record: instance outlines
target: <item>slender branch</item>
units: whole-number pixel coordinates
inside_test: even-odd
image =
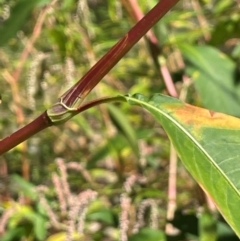
[[[22,126],[24,122],[24,116],[23,109],[21,105],[21,101],[19,88],[18,87],[18,83],[7,70],[4,70],[2,73],[3,78],[8,82],[11,88],[12,96],[14,105],[13,106],[16,118],[16,123],[17,121],[18,126]],[[27,152],[27,143],[23,143],[21,150],[21,156],[22,166],[21,164],[22,169],[22,173],[23,177],[27,180],[29,180],[29,169],[30,169],[29,165],[29,161],[26,154]]]
[[[161,74],[167,90],[170,95],[177,98],[178,94],[174,84],[171,76],[166,64],[166,61],[162,61],[160,63],[159,58],[161,61],[163,57],[158,58],[162,51],[160,47],[160,45],[157,38],[152,30],[151,29],[146,33],[145,38],[146,39],[150,52],[151,56],[158,72]],[[137,22],[144,16],[136,0],[121,0],[122,3],[125,7],[129,13],[134,22]]]
[[[27,139],[33,135],[39,132],[48,127],[53,125],[53,124],[47,115],[45,111],[44,113],[27,125],[13,133],[13,134],[7,137],[0,141],[0,155],[6,152]],[[90,108],[104,103],[113,102],[122,102],[126,100],[121,96],[117,96],[115,97],[105,97],[95,100],[89,102],[81,106],[77,109],[73,111],[73,116],[78,114]]]
[[[86,96],[100,81],[116,64],[131,48],[138,40],[146,34],[148,30],[168,12],[179,0],[162,0],[151,10],[120,40],[110,49],[108,53],[101,58],[78,82],[63,95],[63,101],[67,106],[71,107],[75,105],[76,101],[80,98],[83,100]]]
[[[8,73],[10,72],[4,71],[2,74],[3,76],[10,85],[11,86],[13,99],[17,122],[20,127],[24,122],[24,116],[22,108],[20,104],[21,103],[18,88],[18,84],[17,84],[23,68],[29,54],[32,51],[34,44],[39,36],[41,32],[42,26],[44,22],[46,16],[49,10],[58,0],[53,0],[44,8],[43,8],[39,15],[33,31],[32,35],[27,42],[25,47],[18,62],[19,63],[12,75]],[[26,155],[27,151],[27,144],[25,143],[22,147],[22,165],[23,175],[27,181],[29,178],[29,162]],[[13,142],[11,141],[12,137],[11,136],[9,143],[14,143],[14,140]],[[4,146],[4,143],[0,142],[2,147],[3,144]]]
[[[134,22],[138,22],[140,20],[144,17],[144,15],[139,6],[137,1],[135,0],[121,0],[122,3],[129,13],[129,14]],[[154,33],[152,29],[150,29],[146,34],[147,39],[149,39],[152,44],[156,45],[155,47],[160,51],[158,44],[158,40]]]
[[[105,97],[95,100],[89,102],[81,106],[80,107],[77,111],[76,114],[77,114],[86,110],[90,108],[104,103],[115,102],[123,102],[127,101],[121,96],[118,96],[114,97]]]
[[[50,120],[46,114],[46,112],[45,112],[42,114],[30,123],[27,125],[18,130],[12,134],[8,136],[2,140],[0,140],[0,155],[6,152],[16,146],[22,142],[26,140],[30,137],[44,129],[52,125],[51,121]]]
[[[6,152],[15,146],[42,130],[54,124],[57,124],[65,122],[73,116],[77,114],[77,111],[82,111],[87,107],[86,105],[81,107],[81,103],[86,96],[115,65],[148,30],[172,8],[179,0],[162,0],[124,36],[121,40],[112,47],[107,54],[102,57],[75,85],[71,88],[49,109],[29,124],[4,139],[0,141],[0,155]]]

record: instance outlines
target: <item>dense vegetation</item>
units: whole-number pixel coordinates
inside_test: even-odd
[[[188,173],[181,162],[177,162],[177,156],[164,130],[149,113],[138,107],[118,103],[102,105],[90,109],[76,116],[64,124],[46,129],[0,157],[0,174],[1,178],[0,201],[1,213],[0,224],[1,240],[119,240],[123,241],[150,240],[239,240],[221,216],[214,205]],[[32,120],[49,107],[113,46],[131,27],[137,20],[129,9],[132,1],[96,0],[72,0],[56,1],[38,0],[29,3],[29,0],[0,0],[0,81],[1,85],[0,126],[0,137],[5,137]],[[155,93],[169,94],[191,104],[238,117],[240,112],[239,98],[240,24],[239,1],[225,0],[220,1],[208,0],[182,0],[160,21],[154,27],[146,40],[142,39],[130,51],[97,86],[86,99],[90,100],[105,96],[113,96],[118,94],[139,93],[149,96]],[[146,14],[158,1],[138,1],[140,9]],[[137,5],[132,7],[137,12]]]

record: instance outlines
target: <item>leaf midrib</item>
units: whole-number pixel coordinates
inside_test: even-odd
[[[159,112],[168,119],[174,124],[184,133],[185,133],[188,138],[194,143],[195,143],[199,150],[210,160],[216,171],[217,171],[222,175],[232,188],[237,194],[240,198],[240,194],[239,192],[235,187],[231,181],[220,168],[216,164],[213,159],[208,153],[202,146],[199,142],[197,142],[195,138],[181,125],[171,116],[166,113],[160,109],[152,105],[148,104],[148,102],[143,102],[139,100],[128,96],[128,97],[125,98],[132,100],[131,101],[141,104],[139,105],[144,105],[151,109],[155,110],[155,111]]]

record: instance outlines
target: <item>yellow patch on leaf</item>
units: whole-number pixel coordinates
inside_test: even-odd
[[[199,128],[203,128],[210,127],[208,128],[227,129],[231,129],[240,130],[240,119],[232,116],[221,113],[216,112],[202,108],[187,104],[179,105],[167,104],[163,106],[168,110],[171,110],[171,114],[175,119],[181,123],[197,130],[199,130]]]

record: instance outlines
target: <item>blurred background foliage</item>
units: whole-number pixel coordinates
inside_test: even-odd
[[[1,219],[0,224],[1,240],[120,240],[140,241],[145,240],[238,240],[231,230],[218,213],[209,209],[203,194],[182,165],[178,162],[177,175],[177,184],[176,211],[172,220],[167,220],[169,169],[169,159],[172,153],[169,141],[163,130],[150,115],[139,108],[121,104],[109,104],[93,108],[73,118],[63,125],[47,129],[0,157],[0,205]],[[59,96],[71,86],[113,46],[134,24],[122,1],[112,0],[33,0],[0,0],[0,92],[1,96],[0,115],[0,137],[5,137],[18,128],[28,123],[53,104]],[[158,41],[159,52],[156,64],[144,39],[140,40],[133,48],[102,81],[89,96],[89,100],[104,96],[139,92],[147,95],[158,92],[168,94],[163,76],[159,70],[158,64],[166,66],[170,73],[175,87],[180,98],[189,103],[240,117],[240,67],[240,4],[239,0],[181,0],[153,29]],[[89,189],[97,192],[97,197],[86,199],[90,202],[81,206],[83,225],[80,233],[72,233],[72,238],[66,237],[66,223],[72,219],[61,212],[59,196],[53,175],[65,176],[68,172],[66,181],[71,189],[67,200]],[[158,0],[136,1],[143,12],[150,10]],[[44,199],[59,219],[59,226],[54,224]],[[65,162],[67,172],[62,171],[57,162],[59,158]],[[43,185],[48,187],[42,195],[39,189]],[[68,170],[70,163],[77,165],[73,170]],[[170,232],[165,228],[170,224]],[[128,221],[123,210],[127,211]],[[69,212],[72,207],[68,202]]]

